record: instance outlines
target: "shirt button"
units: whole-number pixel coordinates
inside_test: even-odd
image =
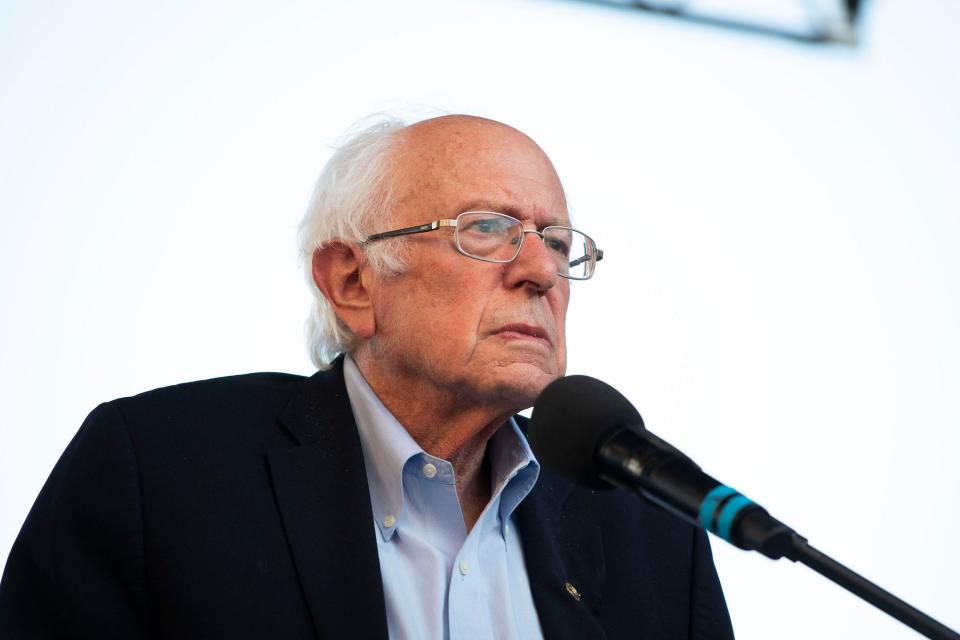
[[[422,468],[422,472],[425,477],[430,478],[434,478],[438,472],[437,468],[434,464],[430,463],[426,463]]]
[[[396,523],[396,518],[392,515],[387,515],[383,520],[384,527],[389,528],[393,527]]]
[[[466,576],[469,572],[469,564],[464,560],[459,561],[459,570],[461,575]]]

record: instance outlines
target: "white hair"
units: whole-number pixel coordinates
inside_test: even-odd
[[[335,151],[322,170],[299,228],[298,239],[301,263],[314,300],[306,325],[306,337],[311,360],[319,369],[328,369],[340,353],[349,353],[358,346],[358,337],[336,315],[332,306],[314,282],[312,274],[312,259],[316,250],[333,241],[361,244],[369,234],[385,230],[391,219],[390,195],[391,187],[387,174],[389,156],[397,133],[407,124],[403,120],[389,115],[379,114],[365,119],[351,129],[335,147]],[[398,274],[405,266],[396,240],[387,240],[364,247],[367,262],[379,273]]]

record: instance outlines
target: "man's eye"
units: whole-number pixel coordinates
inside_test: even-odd
[[[485,234],[494,233],[503,233],[506,229],[508,225],[503,221],[495,219],[490,219],[486,220],[481,220],[473,221],[466,227],[466,231]]]
[[[551,238],[547,243],[548,248],[556,252],[561,255],[565,256],[569,255],[570,248],[568,244],[560,240],[555,239]]]

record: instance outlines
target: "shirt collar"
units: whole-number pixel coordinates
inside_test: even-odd
[[[514,510],[531,491],[539,476],[540,466],[529,445],[525,436],[512,416],[508,424],[498,430],[490,440],[488,446],[488,453],[491,463],[492,487],[492,498],[500,497],[499,507],[502,527],[506,525]]]
[[[408,464],[438,459],[426,453],[383,404],[366,381],[355,362],[347,354],[344,364],[344,380],[361,441],[374,518],[383,540],[389,540],[400,525],[403,513],[403,471]],[[492,480],[492,499],[500,498],[499,506],[501,522],[505,525],[512,513],[533,487],[538,477],[540,467],[524,435],[514,419],[510,418],[509,422],[495,433],[488,443]]]

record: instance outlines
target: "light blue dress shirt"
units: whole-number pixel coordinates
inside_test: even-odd
[[[472,530],[467,533],[458,499],[452,464],[425,453],[373,392],[349,355],[343,364],[346,387],[361,440],[373,512],[390,639],[397,640],[447,639],[454,640],[480,639],[527,640],[543,638],[530,590],[521,544],[512,513],[532,489],[539,475],[539,465],[513,418],[491,438],[487,446],[491,465],[492,498]]]

